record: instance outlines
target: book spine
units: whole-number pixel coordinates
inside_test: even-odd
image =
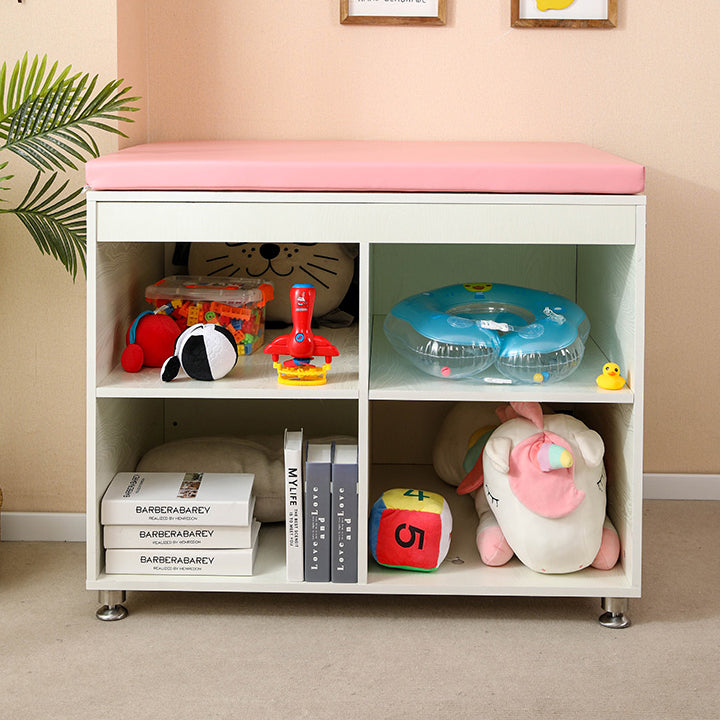
[[[244,549],[201,549],[193,548],[157,549],[107,549],[106,554],[106,574],[141,574],[174,575],[252,576],[257,547]]]
[[[356,446],[346,446],[335,450],[335,459],[332,466],[332,523],[331,546],[331,581],[337,583],[355,583],[358,579],[357,571],[358,557],[358,471]],[[346,458],[348,447],[354,448],[354,459]],[[338,452],[342,453],[344,457],[338,462]]]
[[[102,523],[106,525],[191,525],[214,526],[246,526],[250,524],[250,502],[240,502],[186,501],[177,499],[168,501],[134,502],[112,501],[104,503],[102,510]]]
[[[312,582],[330,582],[331,545],[330,538],[331,494],[331,467],[332,445],[308,445],[305,468],[305,580]]]
[[[285,481],[286,536],[286,563],[287,581],[292,582],[302,582],[304,578],[303,522],[302,497],[302,431],[286,431],[284,445]]]
[[[111,525],[105,525],[103,531],[105,548],[247,548],[251,547],[251,527],[167,526]]]
[[[105,554],[106,562],[106,574],[143,574],[176,575],[248,576],[252,574],[257,553],[260,522],[254,521],[252,527],[252,547],[243,549],[160,548],[136,549],[108,549]]]

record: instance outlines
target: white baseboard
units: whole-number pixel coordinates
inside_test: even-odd
[[[51,541],[84,542],[86,538],[86,513],[25,512],[3,512],[0,517],[0,541]]]
[[[84,542],[86,537],[85,513],[25,512],[3,512],[0,521],[1,541],[51,541]],[[720,474],[673,474],[645,473],[644,478],[644,499],[683,500],[720,500]]]
[[[696,500],[720,500],[720,474],[676,474],[644,473],[644,488],[643,495],[645,499]]]

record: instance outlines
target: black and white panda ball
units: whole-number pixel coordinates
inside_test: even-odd
[[[174,379],[182,368],[190,378],[207,381],[222,378],[234,368],[238,358],[237,345],[231,333],[223,325],[211,324],[196,324],[189,327],[180,334],[175,344],[174,355],[166,360],[161,369],[161,377],[163,381],[168,382]]]

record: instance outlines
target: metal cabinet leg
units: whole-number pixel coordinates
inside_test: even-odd
[[[96,617],[103,621],[112,621],[124,619],[128,613],[127,609],[121,604],[126,601],[126,592],[117,590],[101,590],[98,594],[98,599],[102,606],[96,611]]]
[[[627,615],[629,604],[628,598],[602,598],[601,602],[602,608],[606,612],[601,615],[598,622],[605,627],[616,629],[621,629],[627,627],[632,623]]]

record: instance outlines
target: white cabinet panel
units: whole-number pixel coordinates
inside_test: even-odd
[[[645,252],[645,198],[641,196],[572,196],[367,193],[94,192],[88,192],[88,588],[102,590],[142,589],[411,594],[524,595],[635,597],[640,594],[642,486],[643,333]],[[211,434],[277,433],[301,420],[311,432],[357,434],[360,448],[360,517],[384,489],[409,484],[439,491],[450,500],[456,523],[448,560],[434,573],[413,573],[383,569],[367,557],[367,529],[362,522],[358,584],[286,583],[282,526],[263,527],[255,574],[248,578],[106,576],[100,538],[99,501],[114,472],[131,469],[148,447],[173,439]],[[341,349],[330,370],[326,387],[289,388],[278,385],[269,357],[260,351],[241,360],[237,369],[221,381],[209,383],[187,380],[161,383],[157,369],[128,375],[118,365],[127,327],[144,305],[144,288],[163,275],[174,242],[275,242],[280,238],[286,242],[344,242],[360,244],[358,292],[359,316],[351,328],[321,332]],[[537,575],[515,561],[500,569],[483,566],[474,544],[476,518],[472,502],[438,481],[429,464],[411,464],[428,453],[394,451],[372,447],[369,427],[373,415],[383,428],[382,413],[392,406],[391,418],[407,418],[401,437],[414,437],[413,428],[438,419],[428,406],[459,400],[498,403],[514,400],[536,401],[571,410],[602,434],[606,445],[609,510],[622,539],[622,561],[610,572],[587,570],[562,576]],[[401,297],[446,284],[483,281],[519,284],[560,293],[579,303],[591,319],[591,335],[581,367],[567,380],[546,386],[487,384],[431,378],[412,367],[389,346],[382,329],[383,317]],[[598,389],[594,380],[607,360],[617,361],[626,373],[628,387],[614,393]],[[416,437],[433,437],[425,425]]]

